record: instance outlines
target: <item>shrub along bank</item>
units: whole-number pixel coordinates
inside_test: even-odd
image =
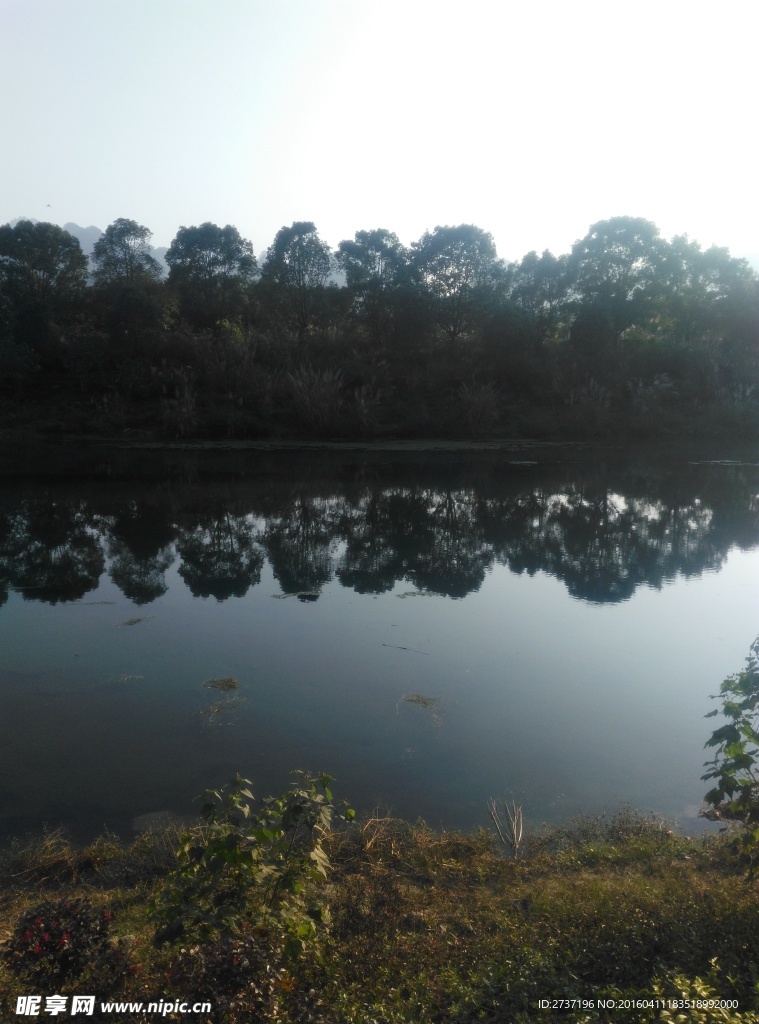
[[[423,825],[384,817],[328,827],[336,812],[327,781],[305,778],[279,799],[254,805],[242,779],[220,793],[204,823],[182,835],[172,830],[141,835],[128,848],[104,839],[75,851],[59,832],[15,845],[2,857],[0,931],[4,939],[0,984],[4,1019],[12,1019],[18,995],[93,993],[122,1000],[210,1000],[212,1013],[164,1017],[201,1022],[399,1022],[541,1021],[556,1017],[540,1000],[577,999],[560,1016],[570,1022],[759,1021],[759,914],[756,885],[721,837],[688,838],[655,819],[624,811],[610,818],[583,819],[528,841],[518,860],[506,855],[493,833],[438,833]],[[159,1019],[131,1011],[102,1018],[132,1022]],[[708,1007],[714,999],[738,1001],[730,1011]],[[666,1000],[702,1001],[685,1012]],[[615,1000],[615,1009],[599,1008],[599,999]],[[639,1000],[638,1008],[622,1009],[624,1000]]]

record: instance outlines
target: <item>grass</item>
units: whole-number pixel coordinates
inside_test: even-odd
[[[539,1008],[539,999],[660,998],[694,998],[704,992],[739,1001],[741,1016],[720,1015],[708,1009],[691,1010],[682,1021],[759,1021],[759,909],[756,882],[748,881],[719,837],[688,838],[657,819],[623,811],[612,817],[586,818],[525,841],[521,860],[504,857],[494,833],[484,830],[471,834],[436,832],[423,824],[378,817],[331,832],[324,843],[333,867],[320,895],[330,909],[331,924],[296,962],[283,959],[274,936],[253,927],[205,944],[185,942],[156,948],[150,908],[175,861],[180,836],[175,829],[145,834],[126,848],[106,836],[82,850],[74,850],[59,831],[13,845],[0,861],[0,937],[9,938],[19,917],[45,900],[82,899],[113,914],[110,944],[122,952],[128,971],[89,980],[123,999],[211,999],[213,1015],[181,1019],[235,1024],[253,1020],[316,1024],[417,1024],[548,1021],[553,1014]],[[678,1018],[675,1010],[599,1010],[597,1005],[563,1012],[563,1021],[654,1024]],[[18,979],[7,966],[0,966],[0,1013],[12,1013],[16,996],[36,989]],[[82,993],[81,980],[72,977],[54,991]],[[126,1015],[121,1020],[135,1022],[144,1018]]]

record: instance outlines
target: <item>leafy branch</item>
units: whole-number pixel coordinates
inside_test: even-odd
[[[733,847],[749,862],[751,872],[755,870],[755,860],[759,851],[759,771],[756,766],[759,759],[759,636],[751,646],[744,670],[725,679],[718,694],[712,698],[722,701],[722,707],[709,713],[706,717],[713,717],[721,712],[728,720],[726,724],[715,730],[705,746],[717,748],[714,758],[703,765],[709,770],[702,776],[703,780],[716,780],[717,785],[705,795],[705,802],[711,806],[701,814],[708,819],[742,823],[743,828],[733,840]]]
[[[236,934],[249,925],[283,938],[285,955],[296,956],[306,942],[316,938],[318,926],[328,923],[327,906],[308,898],[307,883],[326,879],[330,865],[322,840],[331,827],[335,808],[328,775],[312,776],[299,771],[290,789],[278,797],[266,797],[255,812],[250,782],[238,775],[220,790],[207,790],[203,795],[202,815],[206,823],[185,836],[179,848],[177,867],[169,876],[153,913],[159,924],[155,939],[158,944],[186,937],[208,939],[220,934]],[[354,816],[354,811],[342,804],[342,817],[349,822]]]

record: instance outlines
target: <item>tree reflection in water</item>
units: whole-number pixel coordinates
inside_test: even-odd
[[[6,500],[0,512],[0,607],[9,590],[19,590],[26,600],[75,601],[97,587],[108,557],[110,578],[128,599],[146,605],[167,592],[166,572],[179,559],[178,574],[195,597],[240,598],[259,583],[266,558],[284,594],[317,596],[333,579],[360,594],[384,594],[403,582],[423,591],[459,599],[478,590],[491,567],[498,563],[517,573],[545,572],[562,581],[573,597],[590,602],[617,602],[629,599],[640,585],[658,588],[677,575],[692,576],[720,567],[732,546],[753,547],[759,540],[759,473],[754,466],[654,464],[646,468],[584,468],[578,465],[514,466],[494,458],[463,470],[460,461],[446,465],[387,466],[353,482],[330,466],[292,464],[297,472],[260,483],[195,479],[167,500],[153,493],[156,484],[130,485],[132,497],[113,513],[106,490],[84,484],[76,497],[47,490],[41,495]]]
[[[204,516],[202,522],[192,527],[182,529],[177,541],[177,549],[181,559],[179,574],[195,597],[214,597],[220,601],[233,597],[244,597],[250,587],[259,583],[264,560],[257,543],[253,527],[246,517],[233,516],[225,509],[220,509]]]

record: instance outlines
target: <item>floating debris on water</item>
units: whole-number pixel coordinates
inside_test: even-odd
[[[136,674],[123,673],[113,677],[113,681],[117,683],[126,683],[126,682],[142,680],[144,679],[144,675]]]
[[[203,682],[203,686],[214,688],[223,692],[227,692],[238,688],[239,684],[238,680],[234,677],[226,677],[222,678],[214,678],[208,679]]]
[[[433,722],[436,726],[442,725],[442,717],[447,711],[441,703],[441,698],[418,693],[402,694],[396,705],[396,713],[399,713],[399,708],[401,703],[411,704],[423,710],[430,711]]]
[[[441,698],[434,696],[428,696],[423,694],[413,693],[402,695],[398,703],[404,702],[413,704],[425,709],[433,709],[439,702]]]
[[[410,650],[417,654],[425,654],[428,658],[430,655],[428,650],[420,650],[416,647],[403,647],[399,644],[393,643],[384,643],[383,641],[382,647],[393,647],[397,650]]]
[[[308,601],[316,601],[319,597],[321,593],[314,591],[298,591],[300,592],[288,593],[273,594],[270,596],[274,599],[282,600],[294,597],[303,602]]]
[[[138,617],[130,619],[125,621],[120,625],[124,626],[133,626],[146,621],[146,617]]]
[[[245,705],[246,701],[238,695],[228,696],[211,704],[205,708],[201,709],[200,714],[206,725],[211,726],[221,724],[225,717],[230,713],[241,709]]]
[[[757,466],[759,463],[755,462],[749,462],[734,460],[711,460],[689,461],[689,465],[707,465],[730,466]]]
[[[438,596],[435,591],[427,589],[422,589],[420,590],[416,590],[408,591],[395,595],[398,599],[404,599],[412,597],[431,597]]]

